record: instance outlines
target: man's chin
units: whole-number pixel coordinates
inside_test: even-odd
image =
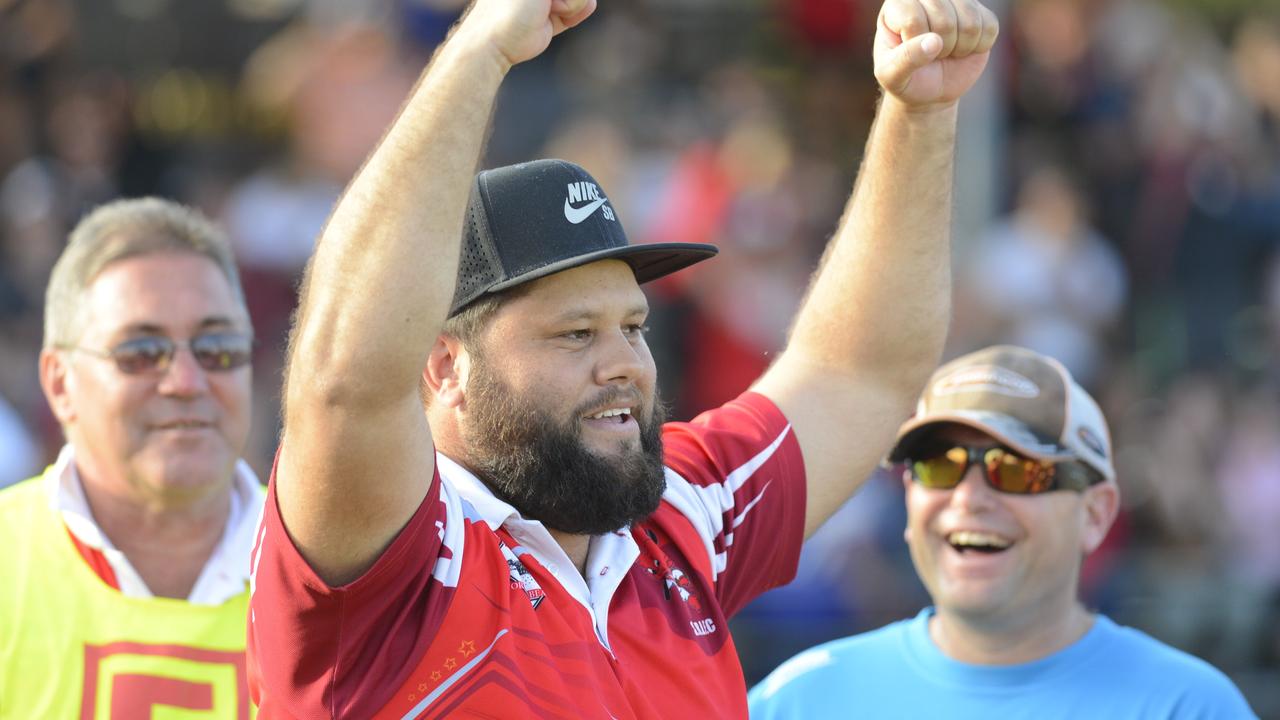
[[[658,508],[661,502],[661,495],[655,497],[651,507],[643,508],[632,508],[634,516],[626,518],[615,517],[609,519],[584,517],[581,513],[574,514],[573,517],[534,517],[551,530],[569,534],[595,536],[628,530],[634,523],[642,521],[652,515]]]
[[[588,438],[583,439],[582,446],[587,452],[602,460],[612,463],[622,463],[635,460],[643,455],[643,450],[639,438],[595,440]]]
[[[229,488],[234,471],[234,459],[221,452],[192,452],[176,457],[171,455],[160,459],[156,462],[143,462],[136,465],[135,475],[156,493],[185,495],[193,492],[202,493],[225,486]]]

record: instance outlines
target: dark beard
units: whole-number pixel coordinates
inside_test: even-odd
[[[612,387],[582,406],[566,423],[517,396],[505,383],[489,372],[482,359],[473,364],[466,396],[469,418],[462,428],[470,467],[498,498],[515,507],[525,518],[541,521],[549,529],[571,534],[598,535],[624,528],[656,511],[666,486],[662,460],[661,428],[666,410],[657,404],[647,420],[640,414],[633,416],[640,428],[640,450],[622,450],[617,457],[602,457],[583,446],[581,438],[581,414],[629,395]]]

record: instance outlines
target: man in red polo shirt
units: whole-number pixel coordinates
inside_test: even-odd
[[[629,245],[608,195],[583,168],[545,159],[473,175],[496,90],[509,68],[544,51],[554,35],[591,15],[595,0],[479,0],[436,55],[397,119],[337,205],[311,262],[292,339],[285,393],[285,428],[255,553],[249,639],[251,683],[263,717],[745,717],[745,686],[725,620],[756,595],[792,578],[801,540],[843,502],[877,463],[939,358],[948,316],[950,195],[957,101],[980,75],[997,30],[994,16],[974,0],[891,0],[881,12],[875,68],[885,93],[857,189],[802,309],[785,353],[747,393],[689,423],[663,423],[653,363],[643,336],[648,307],[640,284],[712,256],[715,248],[692,244]]]

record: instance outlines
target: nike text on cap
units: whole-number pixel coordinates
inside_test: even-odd
[[[647,282],[716,255],[717,249],[713,245],[684,243],[629,245],[615,209],[599,185],[584,169],[567,161],[547,159],[482,171],[476,176],[469,202],[456,288],[450,315],[455,315],[476,299],[550,274],[599,260],[615,258],[629,263],[639,283]]]
[[[915,415],[899,429],[897,442],[887,458],[891,463],[906,460],[914,444],[928,427],[944,423],[956,423],[982,431],[1004,445],[1027,456],[1045,460],[1080,460],[1112,482],[1115,478],[1109,429],[1098,405],[1057,360],[1020,347],[994,346],[966,355],[942,366],[933,374],[919,401]]]

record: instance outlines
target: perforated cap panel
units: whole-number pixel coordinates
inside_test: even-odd
[[[460,251],[459,264],[452,314],[483,294],[492,286],[504,278],[501,262],[492,244],[486,213],[479,197],[478,179],[473,185],[468,207],[463,240]]]

